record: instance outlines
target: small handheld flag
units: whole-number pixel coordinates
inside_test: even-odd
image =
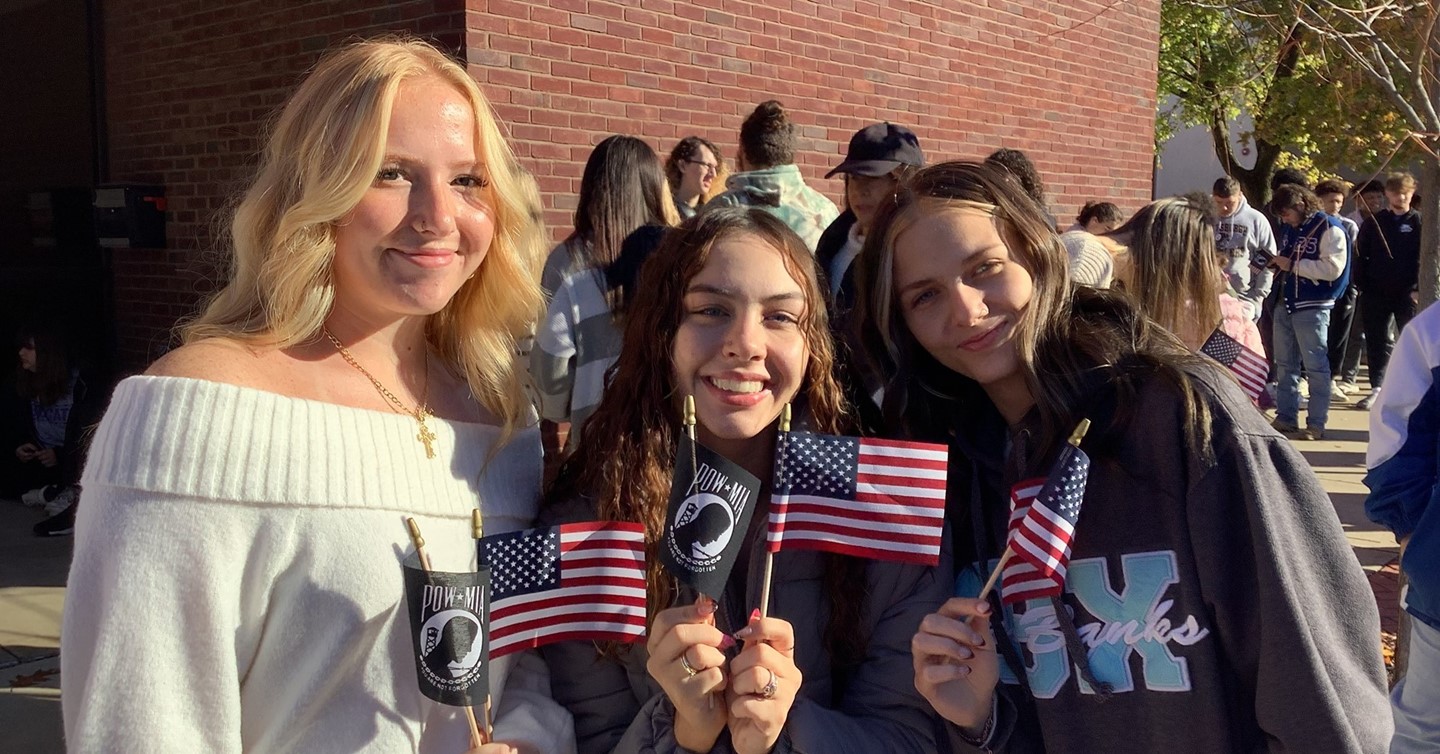
[[[944,523],[948,449],[945,445],[827,435],[801,431],[782,433],[776,452],[774,492],[768,522],[767,545],[770,552],[793,548],[822,550],[866,558],[931,565],[938,564]]]
[[[749,527],[760,487],[759,480],[744,469],[688,437],[682,437],[676,455],[674,476],[659,555],[665,568],[680,581],[701,594],[714,596],[722,593]]]
[[[1200,352],[1210,357],[1230,369],[1244,391],[1253,402],[1258,402],[1266,387],[1269,370],[1269,366],[1264,357],[1246,347],[1218,328],[1201,347]]]
[[[1037,597],[1056,596],[1062,593],[1076,525],[1083,500],[1090,462],[1079,446],[1091,423],[1083,418],[1061,451],[1047,479],[1022,482],[1013,488],[1006,549],[979,596],[983,599],[1002,577],[1002,603],[1009,604]]]
[[[490,657],[494,659],[521,650],[567,640],[603,640],[634,641],[644,635],[646,611],[643,525],[626,522],[588,522],[558,525],[488,536],[479,541],[480,559],[491,571]]]
[[[405,519],[419,567],[404,563],[404,580],[419,687],[425,696],[443,704],[464,707],[471,734],[472,746],[478,747],[488,741],[488,730],[482,733],[472,708],[478,703],[488,703],[489,679],[486,647],[488,639],[487,612],[490,573],[483,565],[474,572],[455,573],[434,571],[425,548],[425,542],[415,518]]]

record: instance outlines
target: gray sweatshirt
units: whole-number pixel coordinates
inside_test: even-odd
[[[1218,219],[1215,233],[1216,247],[1220,253],[1229,257],[1225,272],[1237,297],[1252,303],[1254,316],[1258,319],[1262,303],[1270,291],[1274,273],[1267,265],[1278,249],[1268,218],[1250,206],[1242,195],[1234,212]]]
[[[1187,451],[1179,391],[1159,378],[1144,378],[1138,393],[1118,402],[1103,385],[1085,415],[1095,422],[1083,446],[1092,461],[1058,620],[1050,600],[1034,599],[1006,607],[1001,625],[1013,649],[1002,671],[998,751],[1067,754],[1295,752],[1377,754],[1385,752],[1393,729],[1379,647],[1379,618],[1373,595],[1343,532],[1330,499],[1301,455],[1269,426],[1232,381],[1217,369],[1196,368],[1203,399],[1213,413],[1212,464]],[[1011,433],[987,405],[958,418],[948,514],[956,523],[957,593],[974,595],[1003,548],[1009,484],[1046,473],[1043,463],[1006,461],[1003,448],[1027,445],[1029,419]],[[1107,699],[1081,682],[1057,621],[1069,621],[1085,646],[1090,671],[1113,688]],[[1125,431],[1106,437],[1119,402],[1133,418]]]

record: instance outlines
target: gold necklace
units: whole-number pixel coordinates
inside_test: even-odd
[[[415,438],[423,444],[428,459],[433,459],[435,455],[433,443],[437,436],[426,426],[426,415],[433,415],[428,408],[428,350],[425,356],[424,394],[420,403],[412,410],[408,408],[370,372],[360,365],[344,345],[322,325],[322,333],[334,346],[345,361],[365,376],[379,393],[391,406],[396,412],[413,417],[419,426],[419,431]]]

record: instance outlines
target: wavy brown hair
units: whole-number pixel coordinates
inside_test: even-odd
[[[1052,456],[1100,393],[1115,394],[1122,411],[1109,426],[1093,429],[1090,437],[1102,446],[1123,432],[1130,418],[1122,413],[1145,379],[1158,375],[1181,393],[1191,449],[1208,458],[1211,414],[1188,370],[1214,367],[1214,363],[1192,354],[1178,339],[1149,320],[1125,295],[1070,284],[1065,250],[1033,200],[1000,167],[956,160],[924,168],[898,189],[895,203],[883,210],[859,257],[856,328],[877,373],[887,375],[883,408],[888,426],[901,428],[918,437],[943,438],[952,431],[957,404],[990,400],[976,382],[941,365],[916,341],[903,320],[893,282],[894,241],[922,216],[962,207],[989,212],[1014,260],[1032,275],[1034,295],[1016,325],[1015,342],[1025,382],[1036,403],[1041,427],[1029,463]]]
[[[843,391],[834,374],[835,355],[816,263],[806,244],[782,222],[762,210],[719,207],[691,218],[672,230],[641,270],[638,288],[648,293],[635,299],[625,316],[622,352],[610,375],[610,387],[587,423],[579,446],[563,465],[546,497],[547,506],[583,497],[592,502],[600,520],[640,522],[646,530],[647,605],[650,616],[670,606],[678,592],[678,582],[660,566],[658,555],[680,436],[682,396],[677,388],[673,367],[673,344],[685,313],[684,298],[691,280],[704,268],[716,243],[738,235],[753,236],[780,252],[787,270],[804,292],[806,307],[799,326],[810,353],[796,403],[803,406],[806,426],[820,432],[838,433],[846,429],[848,416]],[[844,663],[862,659],[865,639],[856,631],[863,602],[855,588],[864,584],[864,563],[851,557],[832,556],[825,577],[833,611],[826,633],[832,656]]]

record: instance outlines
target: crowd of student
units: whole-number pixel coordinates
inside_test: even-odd
[[[643,140],[612,135],[586,161],[572,235],[546,255],[535,190],[465,69],[422,42],[375,40],[331,52],[300,86],[278,117],[255,178],[234,213],[231,281],[183,331],[185,344],[115,390],[85,468],[62,643],[66,737],[72,751],[767,752],[1226,752],[1273,751],[1386,752],[1393,742],[1375,601],[1326,494],[1302,457],[1268,422],[1224,366],[1198,351],[1217,328],[1258,349],[1257,311],[1273,312],[1281,423],[1292,421],[1299,359],[1310,379],[1313,428],[1323,373],[1307,323],[1347,286],[1331,276],[1334,228],[1309,189],[1281,189],[1279,251],[1239,198],[1219,218],[1205,195],[1158,200],[1125,221],[1114,204],[1092,203],[1064,235],[1045,209],[1039,176],[1020,152],[927,165],[916,134],[890,122],[861,128],[834,172],[845,177],[845,211],[806,185],[794,163],[795,131],[779,102],[763,102],[744,122],[733,174],[715,144],[690,136],[663,161]],[[778,420],[789,405],[800,428],[945,443],[950,449],[943,556],[935,568],[802,550],[777,552],[769,615],[759,615],[765,517],[756,514],[724,591],[705,597],[682,587],[656,560],[687,399],[693,400],[698,441],[761,479],[763,504],[773,481]],[[437,571],[474,568],[470,513],[479,508],[487,534],[573,521],[630,521],[645,529],[647,632],[642,643],[562,642],[492,662],[493,740],[474,747],[463,714],[418,692],[400,566],[412,549],[402,520],[416,518]],[[1093,425],[1083,444],[1092,464],[1064,595],[1004,604],[980,588],[1004,549],[1012,487],[1044,473],[1081,418]],[[1374,260],[1400,214],[1378,212],[1358,233],[1356,286],[1390,316],[1396,254]],[[1410,749],[1434,746],[1435,726],[1425,723]],[[1369,328],[1372,371],[1385,330]]]

